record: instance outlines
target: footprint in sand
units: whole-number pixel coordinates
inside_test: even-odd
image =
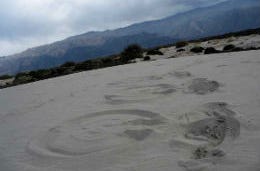
[[[152,100],[154,99],[158,99],[158,97],[161,97],[169,95],[177,91],[175,86],[168,84],[157,84],[153,85],[149,85],[133,86],[129,86],[124,88],[118,89],[116,94],[109,95],[105,95],[104,97],[106,101],[106,103],[116,105],[127,103],[135,103]]]
[[[101,152],[107,150],[113,150],[114,148],[118,148],[132,141],[144,141],[156,132],[153,128],[156,126],[164,124],[166,119],[159,114],[147,111],[139,110],[113,110],[111,111],[107,111],[90,114],[70,120],[50,129],[43,135],[34,139],[28,143],[27,150],[30,154],[40,156],[58,157],[75,156],[87,155]]]
[[[221,87],[220,83],[219,83],[216,81],[212,81],[205,78],[197,78],[183,85],[185,87],[183,91],[185,93],[191,93],[200,95],[204,95],[215,92],[216,91]]]
[[[179,165],[187,170],[198,170],[203,169],[210,165],[214,162],[214,157],[223,157],[226,153],[217,147],[226,141],[230,142],[236,139],[240,134],[240,124],[238,120],[234,117],[236,113],[228,108],[228,104],[221,102],[215,102],[213,103],[208,103],[203,105],[194,113],[186,114],[184,118],[189,119],[186,125],[186,130],[184,133],[184,137],[183,141],[184,147],[188,146],[192,149],[191,155],[191,159],[184,161],[180,161]],[[183,142],[181,141],[172,140],[169,145],[173,148]],[[197,119],[197,118],[202,118],[203,114],[205,119]],[[197,115],[201,115],[200,117]]]
[[[192,77],[192,74],[190,72],[184,71],[172,71],[174,72],[169,72],[168,75],[171,76],[181,79]]]

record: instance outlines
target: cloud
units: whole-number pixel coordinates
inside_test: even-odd
[[[19,52],[32,46],[36,46],[66,38],[66,37],[94,30],[101,30],[112,29],[148,20],[158,19],[194,8],[204,6],[210,5],[224,0],[166,0],[162,1],[158,0],[95,0],[96,1],[90,0],[10,0],[6,1],[0,1],[0,19],[1,23],[0,28],[0,56]]]

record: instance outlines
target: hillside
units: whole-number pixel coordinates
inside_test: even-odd
[[[7,74],[13,74],[19,72],[54,67],[68,61],[74,61],[76,62],[101,56],[105,56],[121,52],[123,48],[129,44],[137,43],[147,48],[172,43],[181,40],[187,40],[222,34],[247,29],[260,27],[260,21],[255,19],[260,16],[260,5],[259,0],[249,0],[247,1],[237,0],[225,2],[213,6],[197,9],[180,14],[168,17],[164,19],[137,24],[124,28],[114,30],[110,30],[102,32],[91,32],[73,37],[51,44],[39,47],[33,48],[19,54],[0,58],[0,75]]]

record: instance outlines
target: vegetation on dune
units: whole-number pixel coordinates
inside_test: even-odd
[[[230,51],[234,49],[236,47],[232,44],[228,44],[230,45],[226,45],[223,49],[223,51]]]
[[[146,61],[147,61],[151,60],[150,56],[145,56],[143,60]]]
[[[0,80],[4,80],[13,78],[13,76],[7,75],[2,75],[1,77],[0,75]]]
[[[202,53],[204,49],[204,48],[199,46],[197,47],[193,47],[190,51],[194,53]]]
[[[184,41],[180,41],[182,42],[177,42],[175,45],[177,49],[180,48],[184,47],[188,45],[188,42]]]
[[[68,61],[70,62],[67,62],[60,66],[61,67],[67,68],[70,67],[74,67],[76,65],[75,62],[74,62]]]
[[[209,47],[205,49],[204,54],[209,54],[218,53],[220,52],[213,47]]]
[[[141,46],[137,44],[134,44],[130,45],[124,49],[124,50],[121,54],[121,59],[123,63],[127,63],[131,60],[138,58],[143,58],[143,50]]]
[[[151,49],[153,50],[148,50],[147,55],[164,55],[160,50],[156,49]]]
[[[180,48],[182,49],[177,49],[176,52],[184,52],[186,50],[184,49]]]
[[[18,73],[15,77],[15,79],[13,83],[15,85],[23,84],[35,81],[32,76],[29,75],[29,73]]]

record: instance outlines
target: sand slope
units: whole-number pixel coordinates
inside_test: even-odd
[[[149,171],[217,171],[221,170],[238,171],[260,171],[260,90],[260,51],[249,51],[245,52],[184,57],[173,59],[166,59],[150,62],[144,62],[76,74],[6,89],[0,91],[0,170],[7,171]]]

